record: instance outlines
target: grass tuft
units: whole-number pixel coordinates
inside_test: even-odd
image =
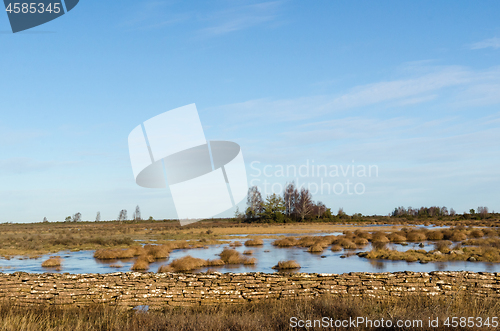
[[[53,256],[51,257],[42,263],[42,267],[60,267],[62,263],[62,258],[61,260],[60,256]]]
[[[272,267],[274,269],[282,270],[287,269],[296,269],[301,268],[299,264],[294,260],[290,260],[288,261],[279,261],[278,264]]]
[[[246,246],[258,246],[263,245],[263,240],[261,239],[249,239],[251,240],[247,240],[244,244]]]

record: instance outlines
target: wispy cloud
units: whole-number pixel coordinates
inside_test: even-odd
[[[498,49],[500,48],[500,38],[495,37],[493,38],[488,39],[478,42],[474,43],[470,45],[470,49],[474,50],[479,49],[489,48]]]
[[[172,11],[172,4],[170,1],[154,0],[148,0],[150,1],[141,2],[133,6],[130,10],[133,16],[133,17],[121,23],[119,26],[133,30],[143,30],[156,29],[181,23],[188,20],[193,16],[187,12],[180,13]]]
[[[287,99],[276,99],[266,98],[241,102],[207,109],[207,111],[224,114],[224,119],[232,123],[227,127],[241,126],[245,127],[254,126],[257,121],[260,128],[265,117],[264,123],[286,123],[296,121],[310,120],[320,116],[332,116],[356,110],[371,109],[376,106],[391,107],[397,107],[402,110],[406,107],[426,103],[436,102],[445,103],[456,109],[466,107],[482,106],[500,103],[500,67],[492,67],[485,70],[474,70],[470,68],[459,66],[435,66],[426,68],[417,74],[408,75],[399,79],[382,81],[356,86],[339,93],[315,96],[309,96]]]
[[[278,15],[278,11],[282,4],[281,0],[272,2],[264,2],[256,4],[237,6],[212,13],[208,15],[205,20],[210,23],[208,27],[201,29],[200,34],[208,36],[216,36],[252,27],[270,22],[276,19]]]
[[[158,29],[188,22],[190,23],[185,29],[197,37],[211,37],[223,35],[237,31],[275,22],[283,5],[283,1],[276,1],[256,3],[251,3],[247,1],[208,2],[205,9],[202,14],[186,8],[183,2],[175,2],[163,0],[148,0],[134,5],[130,10],[132,17],[121,24],[120,26],[135,30],[154,29]]]

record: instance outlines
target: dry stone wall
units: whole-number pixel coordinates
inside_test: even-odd
[[[352,273],[339,275],[333,274],[284,274],[246,273],[234,274],[210,273],[188,274],[162,273],[67,274],[31,274],[18,272],[11,274],[0,274],[0,300],[8,300],[17,305],[43,304],[84,306],[99,303],[111,304],[129,308],[141,305],[147,305],[152,308],[160,308],[166,306],[186,306],[225,303],[240,303],[257,300],[311,298],[323,295],[390,297],[416,294],[449,296],[461,292],[470,292],[479,296],[500,297],[500,273],[442,272],[420,273],[410,272],[388,273]]]

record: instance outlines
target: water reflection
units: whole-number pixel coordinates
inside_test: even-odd
[[[271,244],[274,239],[264,239],[264,245],[249,248],[244,246],[235,248],[242,254],[245,250],[251,249],[255,252],[249,256],[257,258],[257,265],[228,265],[217,267],[203,268],[197,271],[202,272],[213,270],[221,272],[276,272],[272,267],[282,260],[296,260],[301,266],[298,272],[322,273],[374,272],[419,271],[425,272],[436,271],[458,271],[462,270],[480,272],[478,271],[500,272],[500,263],[469,262],[465,261],[431,262],[424,264],[415,262],[380,260],[371,260],[359,257],[353,254],[360,251],[366,251],[372,248],[370,244],[362,249],[334,252],[327,248],[322,252],[315,254],[307,252],[307,248],[297,247],[286,248],[276,247]],[[118,271],[130,271],[135,259],[100,261],[93,258],[94,251],[69,252],[65,251],[54,254],[48,254],[36,259],[23,259],[13,258],[9,260],[0,259],[0,272],[11,273],[17,271],[36,273],[52,272],[85,273],[112,273]],[[158,260],[151,264],[149,271],[156,272],[160,266],[166,264],[175,259],[190,255],[197,258],[208,259],[215,259],[227,244],[194,249],[180,249],[172,251],[169,259]],[[53,255],[58,255],[62,257],[62,269],[58,271],[41,267],[41,263]],[[433,249],[433,243],[425,243],[423,248],[419,247],[419,243],[410,243],[406,246],[391,243],[386,246],[392,249],[402,250],[413,249]],[[340,257],[347,254],[346,258]]]
[[[375,269],[381,271],[383,271],[385,269],[385,265],[384,261],[380,260],[369,260],[369,264]]]

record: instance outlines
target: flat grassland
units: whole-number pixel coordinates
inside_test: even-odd
[[[87,330],[186,330],[198,331],[205,330],[213,331],[232,330],[237,331],[272,330],[291,330],[295,323],[304,323],[317,321],[316,327],[297,327],[292,330],[453,330],[477,330],[479,321],[492,325],[493,318],[500,316],[500,304],[497,299],[464,295],[453,297],[431,297],[413,295],[390,300],[350,297],[323,297],[312,300],[279,301],[271,300],[263,302],[238,305],[223,305],[170,309],[149,312],[127,311],[103,305],[84,309],[39,306],[23,307],[16,307],[8,304],[0,305],[0,330],[45,330],[49,331],[62,330],[82,331]],[[387,328],[374,328],[365,322],[353,327],[318,327],[320,321],[324,318],[336,320],[345,320],[361,318],[368,319],[372,321],[384,319],[386,324],[389,319],[394,326]],[[474,317],[474,327],[467,326],[449,327],[444,325],[445,319],[454,317]],[[439,327],[429,326],[429,319],[434,320],[438,319]],[[408,324],[402,327],[396,327],[397,320]]]
[[[141,240],[141,243],[160,244],[175,241],[198,241],[200,246],[219,243],[221,239],[231,239],[230,235],[271,234],[260,238],[278,238],[274,234],[291,233],[300,234],[343,231],[353,228],[352,225],[346,225],[336,222],[331,222],[276,224],[251,224],[230,220],[201,221],[187,226],[181,227],[177,221],[160,221],[120,222],[116,221],[102,222],[73,222],[17,224],[4,223],[0,225],[0,256],[9,257],[18,255],[23,256],[34,257],[47,253],[54,253],[64,250],[93,250],[103,248],[127,248],[140,244],[135,240]],[[365,229],[370,231],[370,226]]]
[[[416,219],[375,216],[356,219],[317,220],[313,222],[279,223],[249,223],[234,219],[206,220],[181,227],[177,221],[135,221],[75,222],[18,224],[0,223],[0,256],[7,258],[14,256],[36,257],[48,253],[56,253],[63,250],[74,251],[137,247],[140,243],[151,244],[174,244],[180,247],[190,248],[218,244],[230,239],[234,239],[234,235],[250,235],[256,239],[268,238],[279,239],[285,234],[307,235],[321,233],[343,232],[345,238],[354,241],[359,245],[363,237],[359,232],[385,232],[390,242],[398,242],[398,235],[402,240],[417,241],[411,238],[407,229],[419,224],[429,225],[452,226],[458,234],[462,233],[466,238],[450,238],[464,240],[469,238],[468,244],[479,246],[492,245],[492,239],[488,241],[484,238],[498,237],[495,229],[500,225],[499,214],[492,214],[488,219],[478,220],[464,220],[455,217]],[[379,253],[367,255],[368,258],[384,258],[397,259],[396,254]],[[474,235],[472,227],[491,228],[481,236]],[[422,230],[420,239],[417,234],[416,240],[425,240],[429,233]],[[356,237],[349,233],[357,231]],[[391,237],[388,233],[392,233],[396,235]],[[367,237],[364,241],[373,239]]]

